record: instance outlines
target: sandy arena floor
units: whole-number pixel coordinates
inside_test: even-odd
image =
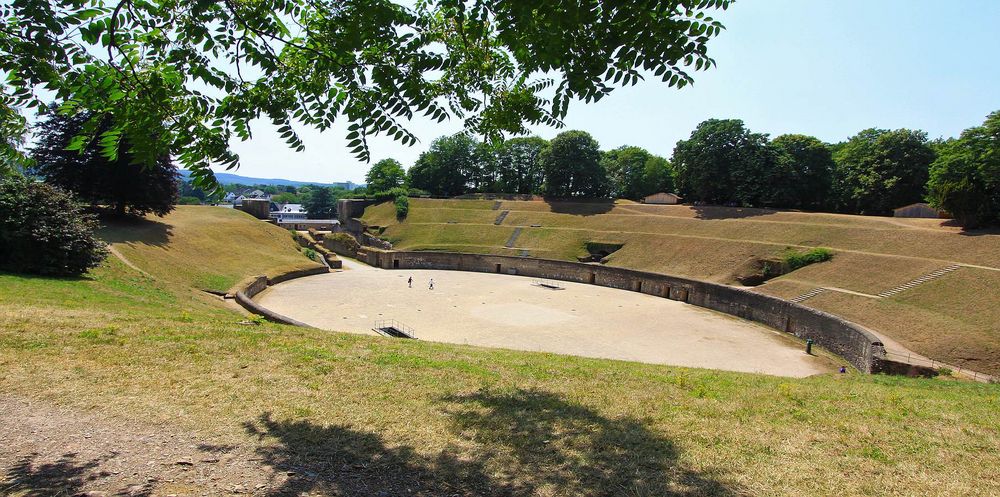
[[[256,298],[260,304],[279,313],[324,329],[371,334],[376,320],[395,319],[414,329],[417,339],[490,347],[549,352],[573,355],[801,377],[833,370],[831,361],[803,354],[802,345],[769,328],[686,304],[634,292],[577,283],[558,282],[565,289],[553,290],[532,285],[533,278],[498,274],[429,270],[382,270],[345,259],[345,271],[296,279],[267,289]],[[407,288],[407,278],[413,276],[413,288]],[[435,288],[429,291],[428,284],[433,277]]]

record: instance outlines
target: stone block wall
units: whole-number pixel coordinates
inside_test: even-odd
[[[510,274],[591,284],[639,292],[685,302],[760,323],[803,339],[812,339],[817,344],[842,357],[863,372],[879,372],[879,361],[885,356],[882,344],[872,333],[860,326],[829,314],[781,299],[730,286],[659,274],[614,267],[563,261],[490,255],[431,252],[387,251],[365,248],[357,257],[371,265],[387,269],[430,269],[471,271]]]

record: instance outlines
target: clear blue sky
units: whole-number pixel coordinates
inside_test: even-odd
[[[709,45],[718,67],[695,75],[696,85],[678,91],[653,81],[620,90],[596,104],[572,103],[566,127],[590,132],[605,150],[626,144],[639,146],[669,158],[676,142],[687,137],[698,123],[708,118],[739,118],[752,130],[776,136],[785,133],[805,133],[829,142],[840,141],[867,127],[924,129],[932,138],[955,136],[964,129],[981,123],[987,114],[1000,108],[1000,0],[738,0],[729,10],[717,15],[728,28]],[[238,174],[312,181],[362,181],[369,165],[356,161],[346,150],[342,128],[320,133],[301,129],[307,148],[301,154],[288,149],[267,124],[256,125],[254,141],[233,143],[243,162]],[[460,130],[460,124],[416,122],[409,127],[422,141],[410,148],[385,140],[374,141],[373,161],[392,156],[408,167],[435,137]],[[561,130],[539,127],[536,134],[550,139]]]

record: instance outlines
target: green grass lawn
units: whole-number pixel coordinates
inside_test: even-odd
[[[419,494],[572,495],[983,495],[1000,493],[994,471],[1000,461],[1000,386],[935,379],[923,380],[851,374],[794,379],[372,337],[268,324],[241,324],[246,318],[169,274],[169,264],[140,265],[148,277],[112,259],[82,279],[57,279],[0,274],[0,391],[124,419],[142,419],[200,433],[204,437],[235,444],[263,443],[261,459],[278,468],[327,464],[356,466],[365,478],[398,480]],[[225,278],[236,281],[261,270],[252,251],[241,258],[202,251],[190,254],[197,266],[226,266]],[[277,260],[302,256],[294,247],[279,245],[272,256]],[[163,251],[193,232],[177,230]],[[215,231],[222,240],[232,235]]]

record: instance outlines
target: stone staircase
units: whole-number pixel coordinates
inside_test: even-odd
[[[495,201],[492,207],[492,210],[499,210],[502,204],[502,202],[498,200],[499,201]]]
[[[827,291],[827,289],[822,287],[817,287],[803,294],[793,298],[789,301],[797,303],[801,303],[818,295]]]
[[[880,297],[885,298],[893,296],[899,293],[940,277],[944,275],[960,268],[962,266],[954,264],[934,271],[897,287],[882,292],[877,295]]]
[[[500,213],[497,217],[494,222],[495,225],[501,225],[505,218],[506,218],[510,211],[508,210],[504,210],[500,212]]]
[[[522,232],[522,228],[518,227],[513,232],[510,237],[505,244],[505,248],[512,248],[517,239]]]

